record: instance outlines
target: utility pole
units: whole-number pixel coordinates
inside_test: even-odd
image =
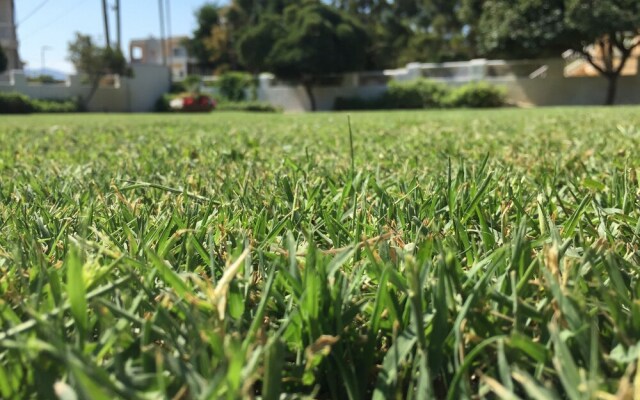
[[[40,75],[44,75],[46,74],[45,69],[46,69],[45,56],[45,52],[52,49],[50,46],[49,46],[46,45],[41,47],[41,70]]]
[[[173,46],[172,41],[171,18],[171,13],[170,0],[166,0],[166,22],[167,34],[169,45],[168,53],[169,61],[169,65],[172,66],[173,64]]]
[[[163,65],[166,66],[167,64],[167,54],[165,34],[164,21],[163,0],[158,0],[159,10],[160,28],[162,55]]]
[[[109,26],[108,19],[107,6],[107,2],[106,0],[102,0],[103,16],[104,27],[105,31],[106,43],[107,48],[111,47],[110,43]]]
[[[120,0],[115,0],[115,4],[114,8],[116,13],[116,30],[117,38],[116,38],[118,50],[122,51],[121,44],[121,13]]]

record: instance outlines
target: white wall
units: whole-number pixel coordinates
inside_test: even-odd
[[[341,86],[327,86],[319,85],[313,88],[313,92],[316,102],[317,110],[322,111],[332,110],[336,99],[339,97],[353,97],[374,98],[383,94],[386,90],[386,84],[375,83],[371,84],[364,84],[364,77],[374,76],[386,79],[390,79],[384,72],[379,73],[347,74],[343,75]],[[311,110],[311,105],[307,94],[303,86],[299,85],[290,85],[278,83],[271,74],[262,74],[259,79],[259,84],[257,92],[257,97],[259,101],[265,101],[279,107],[288,112],[302,112]]]
[[[508,99],[519,105],[548,106],[571,105],[604,105],[608,82],[604,77],[578,77],[568,78],[555,78],[537,79],[533,80],[529,79],[502,80],[496,79],[488,82],[506,88]],[[617,89],[616,104],[640,104],[640,76],[626,76],[619,79]]]
[[[520,105],[550,106],[557,105],[599,105],[604,103],[607,85],[606,79],[602,77],[564,77],[564,63],[563,59],[510,61],[478,59],[467,62],[432,64],[412,63],[401,69],[377,72],[377,76],[402,81],[407,81],[424,76],[456,87],[469,82],[484,81],[505,88],[509,102]],[[340,85],[328,86],[319,86],[314,89],[318,111],[332,110],[336,97],[357,97],[369,99],[382,95],[386,90],[386,84],[382,83],[366,84],[364,77],[376,76],[376,73],[346,74]],[[298,112],[310,110],[310,103],[306,93],[302,86],[289,85],[278,82],[271,74],[261,74],[258,92],[258,99],[282,107],[285,111]],[[636,75],[620,77],[615,104],[640,104],[640,70]]]
[[[158,98],[170,90],[170,73],[168,67],[152,65],[132,65],[133,77],[121,77],[117,79],[115,87],[100,87],[96,92],[88,105],[89,111],[104,112],[143,112],[152,111]],[[77,75],[70,76],[65,84],[32,84],[28,83],[25,75],[20,71],[11,71],[9,82],[0,82],[0,92],[18,92],[37,99],[55,99],[60,100],[76,98],[86,98],[90,91],[89,85],[83,83],[81,77]]]

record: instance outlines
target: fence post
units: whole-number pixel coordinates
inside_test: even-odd
[[[21,70],[11,70],[10,73],[10,84],[15,87],[13,88],[17,91],[21,91],[17,88],[21,88],[27,85],[27,79],[23,71]]]
[[[406,68],[407,72],[407,80],[411,80],[418,79],[422,77],[422,64],[417,62],[414,62],[407,64]]]
[[[469,61],[469,77],[470,81],[480,81],[485,79],[487,75],[487,59],[474,59]]]

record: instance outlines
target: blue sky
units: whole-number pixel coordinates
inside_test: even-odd
[[[104,32],[102,18],[102,0],[16,0],[16,19],[18,23],[18,37],[20,44],[20,56],[27,64],[27,68],[37,69],[41,67],[41,48],[48,45],[51,49],[45,51],[46,67],[69,73],[75,70],[67,60],[67,44],[74,36],[75,31],[93,36],[100,44],[104,44]],[[151,36],[160,37],[158,10],[158,0],[120,0],[122,9],[121,16],[123,43],[123,49],[128,57],[128,44],[131,39],[145,38]],[[195,27],[194,11],[208,1],[202,0],[170,0],[171,10],[171,31],[173,35],[181,35],[190,34]],[[112,41],[115,41],[115,15],[111,11],[110,18]],[[109,5],[114,5],[114,0],[108,0]],[[220,5],[226,1],[218,1]],[[29,16],[36,9],[35,13]]]

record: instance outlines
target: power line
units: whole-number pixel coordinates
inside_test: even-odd
[[[26,35],[21,35],[23,41],[25,37],[29,37],[49,27],[63,18],[68,17],[69,14],[84,3],[89,0],[81,0],[65,10],[65,11],[58,15],[47,23],[43,25],[41,25],[36,29],[32,31]]]
[[[28,13],[26,17],[25,17],[15,25],[18,26],[19,26],[39,11],[49,0],[44,0],[29,13]]]

